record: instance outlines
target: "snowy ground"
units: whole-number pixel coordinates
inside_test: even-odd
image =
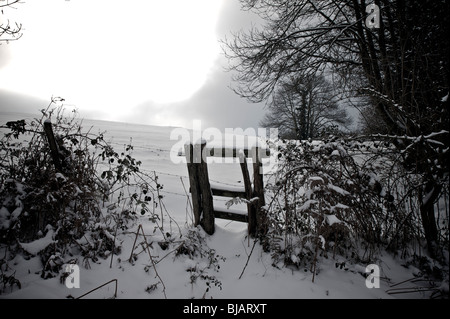
[[[321,262],[318,274],[312,283],[312,272],[284,267],[273,268],[270,255],[264,253],[258,243],[252,252],[253,242],[246,237],[246,224],[216,219],[216,232],[211,237],[197,230],[209,249],[215,249],[216,263],[220,268],[208,268],[208,258],[191,259],[186,255],[175,256],[174,251],[180,243],[177,238],[165,251],[156,242],[162,238],[158,232],[153,233],[154,225],[144,215],[133,228],[118,235],[118,240],[122,242],[122,253],[114,258],[110,268],[110,258],[90,264],[90,269],[80,267],[80,288],[69,288],[57,278],[44,280],[39,276],[42,266],[38,257],[26,260],[18,256],[15,261],[16,271],[15,277],[20,279],[21,289],[15,288],[0,295],[0,299],[33,298],[55,298],[78,297],[103,284],[117,279],[83,298],[113,298],[117,282],[117,299],[158,299],[162,298],[175,299],[203,298],[226,299],[291,299],[316,298],[327,299],[421,298],[428,297],[428,293],[422,292],[392,294],[394,288],[426,286],[427,283],[406,281],[413,279],[418,270],[401,266],[402,262],[386,254],[382,256],[378,264],[381,273],[380,288],[367,289],[364,274],[366,265],[352,265],[346,270],[334,267],[337,261],[330,258]],[[169,139],[172,128],[84,120],[83,127],[94,126],[93,132],[107,130],[107,136],[118,150],[132,139],[134,147],[133,156],[143,162],[142,169],[157,174],[164,187],[162,193],[167,210],[176,223],[172,223],[173,229],[179,226],[183,235],[189,232],[189,205],[184,186],[189,187],[186,164],[174,164],[171,160],[171,154],[178,151],[171,148],[177,142]],[[241,173],[238,164],[215,164],[209,166],[211,180],[222,183],[237,185],[242,182]],[[128,262],[139,223],[143,226],[148,241],[152,243],[151,253],[156,265],[156,274],[149,256],[145,251],[138,254],[134,265]],[[2,115],[1,124],[9,120],[18,120],[17,115]],[[225,199],[217,199],[216,205],[224,205]],[[408,282],[395,286],[391,286],[404,281]]]

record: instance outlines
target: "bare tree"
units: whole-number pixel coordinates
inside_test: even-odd
[[[398,148],[402,163],[411,173],[421,176],[422,183],[415,186],[417,191],[423,230],[430,252],[436,256],[436,245],[439,240],[435,217],[434,204],[448,186],[449,140],[449,76],[450,66],[449,57],[450,45],[449,32],[450,18],[448,1],[390,0],[374,0],[374,4],[379,8],[379,24],[373,29],[366,21],[370,18],[367,14],[368,4],[365,0],[324,1],[302,0],[241,0],[243,10],[253,10],[267,22],[261,30],[255,27],[247,32],[237,33],[231,41],[225,40],[225,52],[230,61],[230,68],[235,71],[236,93],[253,102],[265,101],[289,78],[298,74],[315,74],[324,70],[331,70],[337,79],[336,84],[344,84],[347,90],[369,98],[374,109],[385,124],[388,132],[386,136]]]
[[[12,23],[7,18],[6,22],[0,21],[0,42],[7,42],[19,39],[22,35],[22,24],[16,22]],[[8,7],[10,8],[14,8],[14,4],[19,3],[20,0],[11,0],[13,1],[5,0],[0,0],[0,6],[1,14],[4,15],[4,8]]]
[[[260,123],[264,127],[277,127],[281,138],[298,139],[302,140],[312,138],[316,138],[322,132],[333,125],[339,124],[344,127],[350,124],[350,119],[345,110],[341,108],[337,102],[332,88],[329,82],[322,76],[313,76],[291,78],[286,82],[282,83],[274,94],[269,104],[269,111]]]

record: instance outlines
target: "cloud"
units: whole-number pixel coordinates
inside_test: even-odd
[[[0,44],[0,69],[6,65],[7,65],[9,61],[11,56],[8,44],[4,44]]]
[[[202,120],[202,128],[213,127],[223,130],[227,128],[257,128],[265,112],[263,104],[252,104],[235,94],[231,89],[232,84],[231,73],[225,71],[228,62],[221,53],[214,63],[203,86],[188,99],[174,103],[160,104],[149,101],[140,104],[134,107],[129,117],[131,121],[161,125],[178,126],[191,128],[194,120]],[[219,17],[216,23],[215,30],[217,41],[223,40],[227,37],[232,37],[233,33],[243,30],[247,30],[253,26],[260,24],[262,20],[256,15],[250,12],[241,10],[240,0],[224,0],[222,4]]]
[[[221,39],[234,33],[243,30],[243,31],[248,30],[253,26],[260,25],[263,21],[259,16],[252,12],[242,10],[241,5],[239,0],[225,0],[221,9],[221,11],[216,27],[216,33]]]
[[[232,128],[257,127],[264,111],[262,106],[249,103],[235,94],[229,87],[232,83],[230,74],[223,69],[229,63],[220,53],[220,40],[242,29],[247,29],[258,20],[255,15],[242,11],[239,0],[224,0],[213,5],[209,0],[197,0],[201,13],[193,4],[180,1],[174,13],[170,5],[153,10],[142,1],[148,7],[112,5],[105,17],[103,11],[105,2],[88,7],[80,2],[57,2],[55,9],[58,14],[50,20],[36,15],[37,10],[43,14],[52,14],[44,7],[31,3],[20,7],[24,22],[29,26],[26,35],[10,49],[0,45],[0,69],[2,77],[10,80],[0,85],[1,90],[19,91],[24,95],[40,96],[44,100],[52,95],[59,95],[66,99],[67,106],[78,108],[81,115],[87,118],[157,125],[190,127],[195,119],[203,120],[203,127]],[[15,109],[35,111],[46,106],[48,102],[38,104],[12,97],[0,91],[0,108],[4,109],[6,104]],[[119,28],[113,32],[108,28],[125,25],[133,28]],[[170,55],[170,62],[160,61]],[[157,99],[158,95],[169,99]],[[79,25],[81,15],[84,23]],[[32,54],[28,47],[34,48]]]
[[[240,128],[257,127],[260,120],[264,113],[262,105],[254,104],[249,103],[244,99],[235,94],[230,88],[231,82],[231,74],[224,71],[221,67],[217,67],[211,75],[205,86],[190,99],[186,104],[178,106],[180,113],[188,116],[194,113],[195,118],[201,119],[207,126],[216,127],[220,129],[242,127]],[[190,110],[196,110],[193,112]]]
[[[260,121],[263,117],[265,112],[263,104],[253,104],[235,94],[231,89],[233,85],[230,72],[225,71],[228,62],[222,53],[214,63],[203,86],[194,93],[189,99],[173,103],[162,104],[151,101],[146,101],[135,106],[126,117],[127,121],[160,125],[177,126],[191,128],[194,120],[202,120],[202,128],[214,127],[223,130],[227,128],[258,128]],[[216,24],[216,31],[217,41],[224,40],[226,36],[231,37],[233,32],[247,30],[253,25],[261,24],[261,19],[253,13],[241,10],[241,6],[239,0],[225,0],[222,5],[219,18]]]
[[[166,104],[160,104],[149,101],[139,104],[130,111],[128,121],[147,123],[159,125],[178,126],[191,128],[194,120],[202,120],[202,128],[213,127],[223,130],[226,128],[257,128],[265,112],[263,104],[256,104],[250,103],[237,95],[230,89],[231,81],[231,73],[224,71],[225,58],[221,57],[216,63],[206,82],[201,89],[196,92],[190,99],[176,103]]]
[[[47,100],[42,99],[22,94],[5,90],[0,88],[0,112],[8,112],[29,113],[38,114],[39,110],[44,109],[49,105],[51,97]]]

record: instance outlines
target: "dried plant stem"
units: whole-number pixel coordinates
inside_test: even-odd
[[[159,183],[158,182],[158,177],[156,173],[156,171],[154,171],[155,180],[157,185],[156,189],[158,197],[159,207],[160,207],[161,223],[161,230],[164,230],[164,223],[163,208],[161,202],[160,188],[161,187]]]
[[[113,258],[114,253],[115,249],[116,240],[118,227],[119,224],[117,220],[116,222],[116,226],[115,229],[113,245],[111,253],[110,266],[110,268],[112,268]]]
[[[191,213],[191,216],[190,220],[193,226],[194,223],[193,216],[193,207],[189,196],[184,183],[183,180],[183,179],[180,175],[180,179],[185,193],[188,201]],[[188,209],[186,209],[186,220],[188,220]]]
[[[251,250],[249,255],[248,256],[246,263],[239,277],[239,279],[241,279],[248,264],[253,251],[256,245],[257,241],[257,239],[255,239]]]
[[[133,253],[137,239],[137,238],[139,234],[139,230],[140,230],[144,239],[148,254],[153,267],[155,271],[156,276],[160,281],[163,287],[163,293],[166,300],[167,298],[167,296],[165,292],[166,288],[162,279],[159,274],[157,270],[156,265],[150,250],[149,245],[147,241],[146,236],[143,230],[142,224],[140,224],[136,233],[136,235],[132,250],[130,255],[129,262],[131,262]]]
[[[315,275],[316,271],[317,259],[318,250],[319,240],[319,235],[317,235],[317,237],[316,241],[314,257],[313,262],[311,266],[312,269],[310,270],[313,272],[312,279],[312,283],[314,283]]]
[[[118,283],[117,279],[113,279],[93,289],[78,297],[75,299],[79,299],[101,288],[113,282],[115,282],[115,291],[114,296],[116,299],[117,295],[117,291]]]

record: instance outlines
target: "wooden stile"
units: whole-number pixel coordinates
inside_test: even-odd
[[[265,204],[261,157],[268,155],[268,152],[262,153],[259,147],[248,150],[246,149],[241,151],[234,149],[218,148],[206,148],[206,142],[202,141],[202,144],[186,144],[185,149],[190,185],[190,190],[192,198],[194,215],[194,221],[195,225],[201,225],[208,234],[214,234],[214,219],[218,218],[248,223],[248,232],[252,237],[265,232],[264,228],[262,224],[265,220],[263,207]],[[244,185],[244,190],[231,190],[228,188],[215,185],[211,187],[209,180],[206,159],[207,156],[234,157],[239,157],[241,170],[243,175]],[[236,197],[247,199],[247,214],[239,214],[234,212],[214,209],[213,200],[213,196]],[[253,188],[251,181],[246,158],[252,155],[253,163]],[[257,196],[259,200],[252,200]]]

